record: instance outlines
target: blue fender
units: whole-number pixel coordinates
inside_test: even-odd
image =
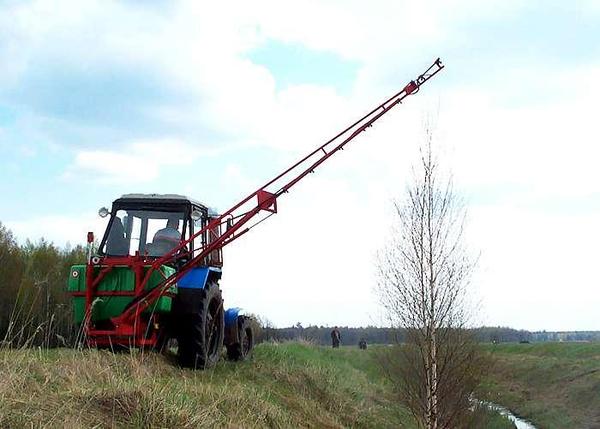
[[[208,280],[213,278],[220,279],[221,275],[221,268],[206,266],[208,267],[197,267],[192,269],[181,278],[177,283],[177,287],[181,288],[192,289],[204,289],[206,286]]]
[[[234,307],[226,310],[224,315],[225,323],[225,327],[226,329],[233,326],[234,324],[237,328],[237,324],[238,316],[239,316],[244,314],[243,309],[238,307]]]
[[[238,307],[234,307],[226,310],[224,314],[225,330],[224,328],[225,333],[224,344],[228,346],[239,343],[239,332],[238,321],[239,317],[244,315],[244,310]]]

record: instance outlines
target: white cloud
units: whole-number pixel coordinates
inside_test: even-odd
[[[597,292],[597,277],[595,273],[597,243],[600,239],[600,233],[596,227],[597,215],[543,213],[539,211],[506,205],[501,207],[474,208],[471,212],[470,236],[473,244],[478,243],[483,246],[479,274],[476,278],[476,283],[484,298],[484,310],[488,324],[506,324],[531,329],[565,330],[572,329],[596,329],[589,316],[600,303],[600,296]],[[571,311],[576,308],[585,311]]]
[[[161,168],[169,166],[182,166],[191,165],[201,152],[183,143],[176,141],[163,140],[152,142],[136,142],[124,144],[120,151],[108,150],[84,150],[76,154],[73,164],[69,166],[64,175],[65,180],[76,180],[85,179],[104,184],[152,182],[159,177]]]
[[[600,85],[592,79],[599,71],[597,65],[568,71],[548,72],[543,90],[551,93],[569,87],[568,94],[538,102],[534,100],[510,106],[493,101],[493,92],[480,87],[464,90],[460,88],[444,94],[440,119],[440,129],[445,139],[456,148],[454,167],[464,184],[469,186],[498,185],[514,185],[533,192],[539,196],[561,196],[586,195],[596,191],[596,184],[600,178],[600,172],[595,166],[595,161],[600,155],[600,148],[592,144],[589,137],[599,134],[599,126],[594,117],[596,100],[600,93]],[[574,87],[571,82],[580,82]]]
[[[6,226],[13,232],[20,242],[30,239],[35,242],[42,237],[58,246],[63,246],[68,243],[72,245],[85,244],[87,236],[87,232],[91,231],[95,233],[95,238],[100,240],[106,224],[107,219],[102,219],[98,217],[97,213],[89,212],[83,212],[73,216],[57,215],[48,215],[33,213],[29,215],[24,215],[21,220],[6,221]]]
[[[493,1],[483,3],[471,0],[450,2],[438,1],[419,2],[390,0],[376,2],[368,7],[362,1],[310,1],[294,4],[272,0],[261,2],[256,9],[260,14],[260,30],[265,36],[288,42],[300,43],[314,50],[333,52],[347,58],[362,60],[376,67],[383,65],[381,59],[386,59],[387,66],[395,61],[392,54],[422,52],[424,46],[431,47],[442,44],[444,39],[461,35],[459,30],[466,22],[478,20],[492,19],[496,20],[513,14],[522,7],[523,1]]]

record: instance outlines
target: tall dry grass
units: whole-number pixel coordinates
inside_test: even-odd
[[[117,354],[106,351],[62,349],[3,349],[0,354],[0,427],[195,427],[274,427],[278,428],[301,427],[411,427],[410,418],[391,402],[392,394],[381,379],[371,373],[370,362],[357,350],[333,350],[296,343],[259,344],[251,361],[239,363],[222,362],[209,371],[194,371],[178,368],[168,356],[137,351]]]

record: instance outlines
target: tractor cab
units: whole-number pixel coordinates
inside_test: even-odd
[[[105,208],[100,209],[99,213],[101,217],[111,216],[98,250],[99,255],[109,258],[116,257],[140,256],[146,259],[151,259],[161,257],[172,251],[184,241],[186,241],[207,224],[216,214],[206,206],[194,200],[181,195],[137,194],[127,194],[114,201],[110,212]],[[213,232],[212,234],[203,234],[182,248],[179,253],[183,257],[193,256],[194,250],[202,248],[210,241],[219,237]],[[207,265],[222,266],[222,255],[219,250],[211,254],[206,262]]]
[[[88,234],[88,264],[71,266],[68,289],[73,298],[74,322],[80,327],[88,345],[103,347],[163,347],[169,338],[179,338],[181,361],[189,366],[207,365],[218,357],[224,340],[222,299],[218,284],[221,277],[222,251],[215,243],[221,238],[221,223],[208,227],[217,215],[205,205],[181,195],[127,194],[115,200],[110,211],[106,207],[99,210],[100,217],[110,217],[98,249],[93,249],[93,234]],[[211,347],[210,359],[196,360],[198,350],[190,345],[196,340],[185,336],[178,326],[187,324],[186,317],[195,317],[200,314],[220,321],[214,328],[217,341]],[[229,335],[226,344],[238,344],[237,338]],[[233,309],[235,325],[237,329],[239,310]],[[209,252],[201,253],[212,244],[215,249]]]

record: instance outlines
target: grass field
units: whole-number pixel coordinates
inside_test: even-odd
[[[361,351],[356,348],[333,349],[299,343],[259,344],[251,361],[240,363],[221,362],[215,368],[205,371],[192,371],[178,368],[165,356],[152,353],[117,354],[94,350],[79,351],[67,349],[41,350],[0,350],[0,427],[240,427],[307,427],[326,428],[349,427],[382,428],[400,427],[414,428],[415,424],[408,412],[395,404],[392,389],[380,374],[373,358],[374,350]],[[502,419],[491,417],[485,428],[510,428]]]
[[[263,344],[258,346],[252,361],[240,363],[223,362],[209,371],[195,371],[179,369],[163,356],[151,353],[144,355],[115,354],[95,350],[79,351],[64,349],[38,351],[32,350],[0,350],[0,427],[276,427],[413,427],[412,420],[407,413],[393,404],[390,392],[374,369],[368,354],[350,350],[333,350],[295,343],[280,344]]]
[[[533,423],[538,427],[546,429],[581,428],[600,428],[600,343],[539,343],[537,344],[502,344],[485,346],[495,358],[496,362],[479,394],[483,398],[502,404]]]

